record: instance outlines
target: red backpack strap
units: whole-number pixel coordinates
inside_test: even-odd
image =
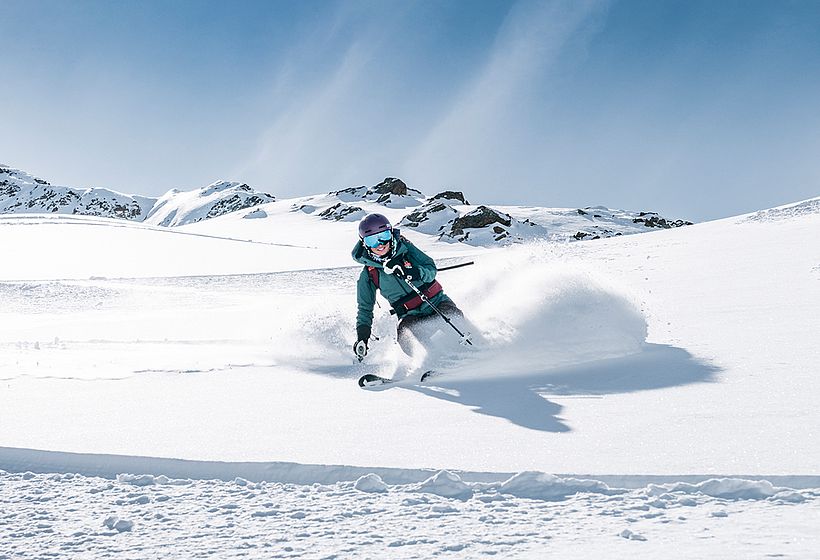
[[[379,289],[379,277],[378,268],[371,266],[366,266],[367,270],[371,280],[377,289]]]

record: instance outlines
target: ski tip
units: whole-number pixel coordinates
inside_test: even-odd
[[[393,380],[385,378],[372,374],[367,374],[360,377],[358,381],[359,387],[366,389],[376,387],[393,382]]]

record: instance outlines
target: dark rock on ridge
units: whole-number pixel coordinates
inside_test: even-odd
[[[471,229],[482,228],[495,223],[499,223],[508,227],[512,224],[512,220],[511,216],[501,213],[486,206],[479,206],[478,208],[454,220],[450,233],[453,236],[463,235],[465,229]]]
[[[464,205],[469,205],[469,203],[464,196],[462,192],[458,191],[444,191],[433,196],[430,200],[441,200],[439,199],[448,200],[458,201]]]

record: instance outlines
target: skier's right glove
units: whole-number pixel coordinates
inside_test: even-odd
[[[416,281],[420,279],[420,271],[415,267],[401,255],[397,255],[384,263],[383,269],[386,274],[391,274],[411,280]]]
[[[371,333],[371,327],[364,325],[357,325],[357,342],[353,345],[353,350],[359,362],[363,360],[367,353],[368,349],[368,343]]]

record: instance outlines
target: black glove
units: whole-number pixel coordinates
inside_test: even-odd
[[[420,271],[409,262],[399,255],[397,255],[385,262],[383,267],[386,274],[392,274],[412,280],[416,280],[420,279]]]
[[[357,325],[357,341],[353,346],[353,350],[359,361],[361,362],[366,355],[368,350],[368,343],[371,333],[371,327],[364,325]]]

